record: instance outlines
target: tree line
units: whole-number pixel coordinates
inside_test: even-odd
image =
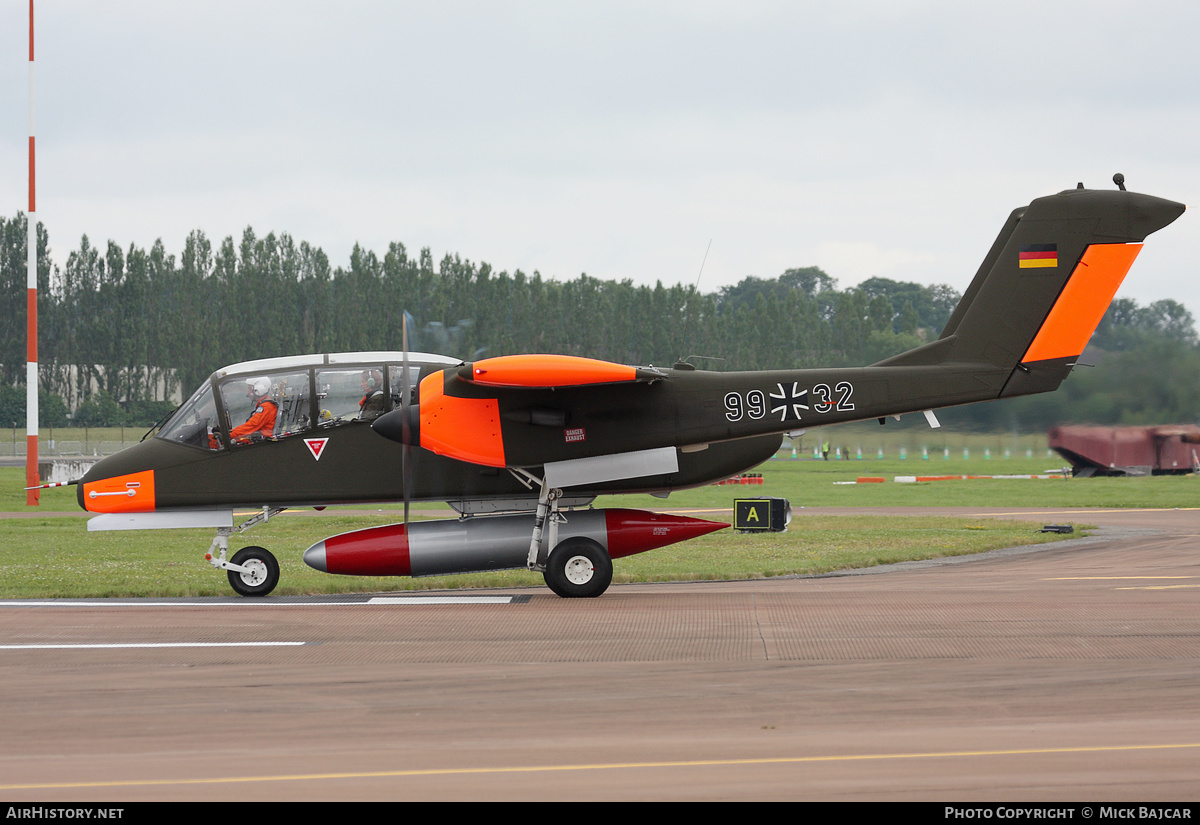
[[[648,286],[581,276],[565,282],[518,270],[509,273],[447,253],[436,263],[428,247],[414,255],[394,241],[382,255],[355,245],[347,265],[334,267],[321,249],[283,234],[258,235],[252,228],[214,244],[200,229],[189,234],[178,258],[159,240],[148,249],[109,241],[101,247],[84,236],[60,266],[51,259],[47,229],[38,225],[40,417],[45,425],[80,424],[150,424],[173,406],[167,399],[192,391],[213,369],[242,360],[315,352],[401,349],[403,317],[409,316],[409,349],[467,358],[548,351],[626,363],[669,365],[683,357],[704,369],[734,370],[869,364],[937,337],[960,295],[947,285],[927,286],[875,277],[846,290],[818,267],[790,269],[775,278],[747,277],[737,284],[706,293],[681,284]],[[1019,401],[965,415],[981,426],[1007,426],[1015,413],[1041,427],[1046,416],[1084,414],[1113,422],[1151,413],[1148,398],[1171,402],[1158,414],[1195,419],[1200,399],[1167,385],[1171,378],[1145,362],[1200,373],[1200,355],[1192,315],[1176,301],[1160,301],[1147,307],[1119,298],[1105,317],[1092,344],[1111,351],[1104,369],[1066,382],[1071,404],[1021,408]],[[0,223],[0,422],[24,421],[26,218],[21,213]],[[1115,402],[1109,363],[1119,371],[1127,397]],[[1162,383],[1155,392],[1143,385],[1151,379]]]

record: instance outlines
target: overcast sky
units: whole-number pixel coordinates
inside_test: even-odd
[[[287,233],[324,249],[335,266],[346,266],[355,242],[382,255],[390,242],[550,276],[693,283],[711,240],[700,288],[709,292],[749,275],[774,278],[790,267],[819,265],[846,288],[872,275],[965,288],[1011,208],[1078,183],[1105,189],[1120,170],[1129,188],[1183,202],[1194,208],[1148,242],[1119,295],[1147,302],[1175,297],[1200,317],[1200,222],[1200,3],[1190,0],[1055,2],[704,2],[453,2],[165,2],[36,0],[37,207],[60,267],[85,232],[94,243],[148,246],[160,237],[175,255],[195,228],[217,241],[244,231]],[[0,0],[0,214],[10,217],[27,207],[27,0]]]

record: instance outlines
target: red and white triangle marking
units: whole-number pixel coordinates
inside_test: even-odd
[[[323,438],[312,438],[304,439],[304,442],[315,460],[319,460],[329,439],[327,436]]]

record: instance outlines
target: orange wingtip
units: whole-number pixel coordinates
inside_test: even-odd
[[[490,386],[538,388],[561,387],[636,381],[637,371],[634,367],[593,359],[562,355],[530,354],[495,357],[476,362],[470,366],[470,380],[476,383]]]
[[[148,512],[155,510],[155,489],[154,470],[111,477],[84,484],[83,499],[85,508],[91,512],[105,513]]]

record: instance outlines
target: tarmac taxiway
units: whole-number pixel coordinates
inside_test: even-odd
[[[0,795],[9,800],[680,799],[1098,800],[1195,800],[1200,789],[1200,510],[1084,511],[956,509],[942,512],[1102,525],[1095,538],[845,575],[742,582],[616,585],[598,600],[562,600],[543,589],[329,598],[83,600],[0,604]],[[851,510],[799,510],[791,529],[803,529],[805,519]]]

